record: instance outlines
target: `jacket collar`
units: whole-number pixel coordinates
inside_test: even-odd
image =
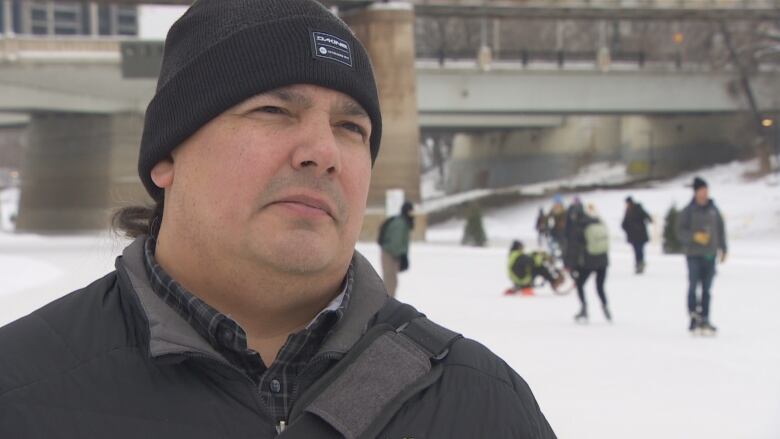
[[[135,239],[123,252],[122,256],[117,265],[117,270],[122,270],[127,274],[129,281],[149,325],[149,352],[153,358],[171,354],[182,354],[188,352],[200,352],[227,362],[188,322],[162,300],[152,289],[144,263],[144,243],[147,237],[143,235]]]
[[[202,353],[227,362],[192,326],[173,309],[168,306],[152,289],[144,264],[144,243],[147,237],[143,235],[135,239],[123,252],[117,263],[117,269],[125,272],[129,280],[132,292],[136,296],[149,327],[149,354],[154,358],[171,354]],[[364,256],[356,251],[353,256],[354,280],[350,301],[343,316],[320,348],[319,353],[334,353],[345,354],[361,338],[373,316],[380,310],[387,300],[388,296],[382,281]]]

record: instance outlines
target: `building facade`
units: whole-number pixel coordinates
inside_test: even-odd
[[[83,1],[0,0],[0,35],[28,35],[51,36],[85,35],[100,36],[137,36],[139,27],[138,20],[138,7],[134,5],[120,5]]]

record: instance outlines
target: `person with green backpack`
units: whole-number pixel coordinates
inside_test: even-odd
[[[575,316],[575,320],[580,323],[586,323],[588,319],[587,303],[585,297],[584,286],[591,275],[595,273],[597,293],[601,302],[604,315],[607,321],[612,321],[604,285],[606,280],[607,270],[609,263],[608,253],[609,249],[609,235],[608,228],[598,215],[594,206],[589,205],[586,213],[580,217],[581,219],[578,224],[574,225],[578,231],[575,235],[579,241],[576,263],[572,273],[576,281],[576,285],[581,307],[579,313]]]
[[[384,221],[380,227],[379,235],[377,241],[381,248],[382,279],[389,295],[394,298],[398,282],[398,273],[405,271],[409,268],[409,257],[408,259],[410,235],[414,228],[413,206],[411,202],[405,201],[402,206],[400,214],[392,216]]]

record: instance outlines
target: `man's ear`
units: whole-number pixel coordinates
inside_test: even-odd
[[[151,178],[155,185],[162,189],[170,188],[174,180],[174,169],[173,160],[170,158],[166,158],[155,165],[151,171]]]

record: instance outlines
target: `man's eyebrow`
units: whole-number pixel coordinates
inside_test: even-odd
[[[343,114],[349,116],[357,116],[361,117],[370,118],[368,114],[362,106],[355,102],[351,100],[343,99],[340,103],[337,108]]]
[[[308,108],[312,107],[312,102],[310,98],[305,95],[286,88],[278,88],[261,93],[257,96],[269,96],[277,98],[285,102],[289,102],[301,107]]]

